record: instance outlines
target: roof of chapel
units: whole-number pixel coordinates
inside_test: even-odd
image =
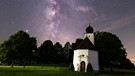
[[[92,50],[96,50],[96,48],[95,47],[89,39],[87,36],[76,48],[77,49],[87,49]]]

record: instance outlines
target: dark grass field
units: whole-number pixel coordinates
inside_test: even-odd
[[[135,70],[131,70],[119,69],[114,69],[112,73],[109,69],[105,69],[104,71],[101,71],[97,74],[91,73],[75,72],[71,72],[66,70],[66,67],[59,67],[61,66],[54,68],[54,66],[44,66],[44,68],[41,68],[41,66],[26,66],[24,69],[23,66],[15,66],[14,68],[10,68],[10,66],[0,66],[0,76],[135,76]]]

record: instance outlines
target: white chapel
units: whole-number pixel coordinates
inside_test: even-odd
[[[86,33],[85,34],[84,39],[76,48],[76,50],[74,50],[73,63],[75,71],[80,71],[87,72],[87,65],[90,63],[92,67],[93,70],[95,71],[99,71],[99,63],[98,52],[95,47],[94,40],[94,31],[92,27],[90,26],[89,25],[86,29]]]

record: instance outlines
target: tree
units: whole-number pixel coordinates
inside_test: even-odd
[[[7,42],[8,41],[4,41],[1,45],[0,43],[0,61],[2,61],[6,60],[6,50],[7,44],[6,46]]]
[[[93,72],[93,69],[91,64],[89,63],[88,62],[87,68],[87,72]]]
[[[51,40],[47,40],[42,43],[44,44],[40,44],[42,45],[38,48],[37,53],[38,58],[42,64],[42,69],[45,62],[47,63],[52,61],[52,54],[53,48],[53,44]]]
[[[12,41],[10,40],[7,41],[4,41],[0,46],[0,53],[1,61],[5,61],[8,60],[8,62],[12,61],[11,66],[12,69],[13,67],[13,65],[16,58],[16,54],[17,54],[16,50],[13,50],[16,48],[12,46]]]
[[[74,71],[74,66],[72,62],[71,62],[68,67],[68,71]]]
[[[99,59],[100,67],[102,70],[103,66],[112,64],[113,63],[111,62],[116,63],[118,64],[116,65],[123,64],[123,62],[126,58],[127,54],[125,49],[124,48],[124,47],[121,42],[119,38],[115,35],[108,32],[96,32],[95,35],[95,45],[99,53]]]
[[[17,53],[17,59],[23,61],[24,62],[23,65],[25,69],[25,64],[27,61],[31,61],[32,58],[33,60],[34,55],[33,50],[37,49],[36,48],[36,38],[28,36],[30,35],[25,32],[21,31],[18,32],[14,35],[10,37],[13,38],[15,43],[13,44],[18,47],[16,47]]]
[[[62,62],[63,62],[64,58],[63,57],[63,52],[62,45],[58,42],[57,41],[54,45],[53,56],[55,65],[56,64]]]
[[[120,65],[121,68],[130,69],[135,69],[135,65],[128,59],[126,58],[127,59],[123,59],[121,62],[121,67]]]
[[[75,43],[72,44],[72,49],[75,50],[78,45],[84,40],[80,38],[77,38],[75,42]]]
[[[84,40],[80,38],[77,38],[75,42],[76,43],[72,43],[72,48],[69,53],[69,63],[73,62],[73,55],[74,51],[79,44]]]
[[[69,54],[72,49],[72,47],[69,42],[66,42],[66,43],[63,48],[63,55],[65,62],[69,62]]]
[[[18,61],[23,60],[24,62],[24,68],[25,66],[25,62],[31,59],[32,59],[33,55],[34,57],[33,50],[37,49],[36,48],[36,39],[34,37],[30,37],[28,33],[27,35],[27,33],[20,30],[21,31],[19,31],[16,33],[10,36],[9,39],[1,44],[2,49],[1,52],[5,54],[2,55],[5,55],[6,59],[7,60],[11,60],[12,61],[11,66],[12,68],[15,60],[20,60]]]

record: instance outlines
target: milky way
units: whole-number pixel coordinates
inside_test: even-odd
[[[65,5],[69,5],[68,4],[66,1],[62,0],[61,0],[60,4],[58,1],[54,0],[49,0],[47,1],[43,1],[43,5],[40,6],[40,9],[44,9],[42,10],[43,14],[42,12],[43,18],[39,20],[43,21],[41,22],[39,28],[38,26],[39,31],[38,29],[37,32],[39,34],[37,34],[40,38],[41,42],[44,40],[49,39],[55,42],[60,41],[63,43],[67,42],[65,41],[70,41],[69,37],[71,36],[67,33],[65,36],[65,30],[61,28],[63,27],[62,21],[67,19],[68,18],[67,14],[63,13],[65,12],[70,13],[68,9],[64,9],[64,6],[69,7]],[[63,2],[64,4],[62,7]],[[61,31],[62,29],[63,31],[63,32]],[[65,10],[67,11],[62,11]],[[43,31],[45,32],[42,32]],[[66,39],[68,40],[65,40]]]
[[[89,24],[90,23],[92,27],[93,27],[95,31],[107,31],[117,35],[120,38],[128,53],[128,57],[133,58],[135,58],[134,54],[135,54],[134,50],[135,40],[134,29],[135,31],[135,0],[0,0],[0,42],[4,42],[3,41],[8,39],[10,35],[14,34],[15,33],[19,30],[23,30],[30,34],[32,36],[36,37],[38,45],[39,46],[46,40],[52,40],[54,44],[55,42],[59,42],[64,45],[68,40],[70,43],[75,42],[76,37],[77,38],[82,38],[84,37],[85,29]]]

